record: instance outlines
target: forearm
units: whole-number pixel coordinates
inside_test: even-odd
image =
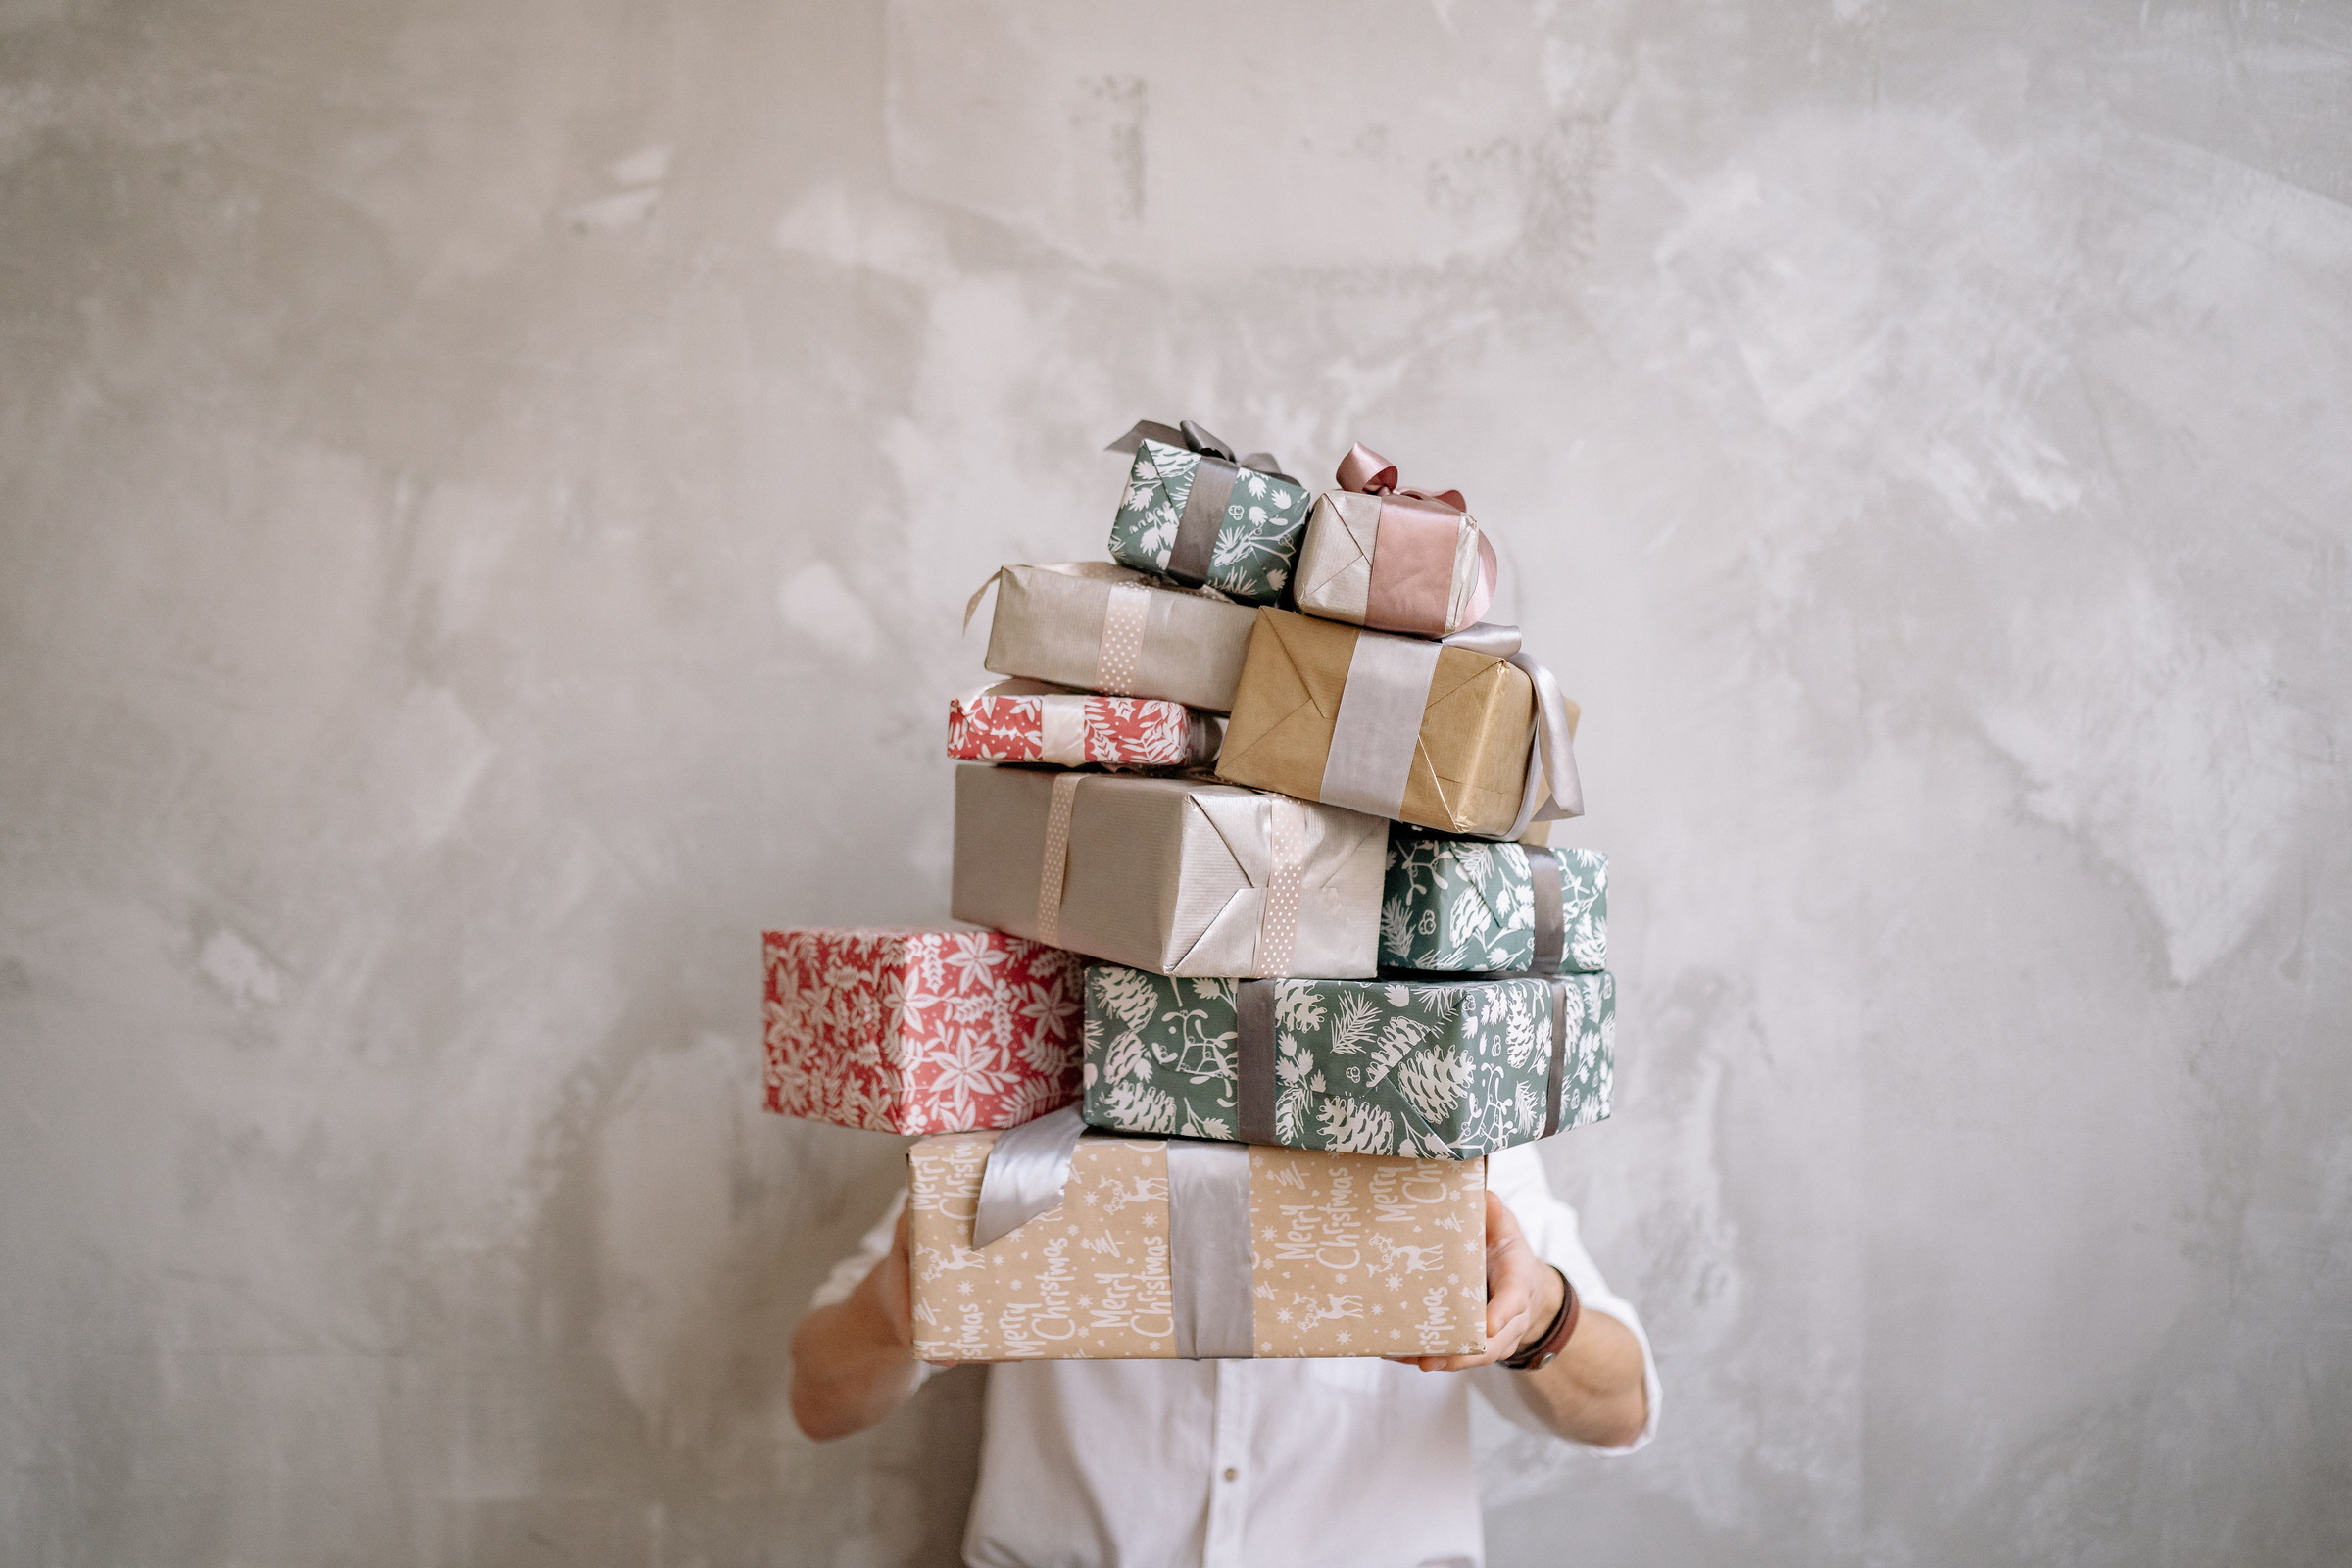
[[[1537,1370],[1512,1374],[1535,1412],[1558,1436],[1598,1447],[1623,1447],[1638,1439],[1648,1419],[1642,1346],[1631,1330],[1616,1318],[1599,1311],[1583,1312],[1568,1343],[1551,1364]]]
[[[874,1297],[871,1278],[846,1300],[810,1311],[796,1329],[792,1343],[791,1412],[804,1433],[819,1442],[841,1438],[877,1424],[906,1398],[917,1381],[920,1365]]]

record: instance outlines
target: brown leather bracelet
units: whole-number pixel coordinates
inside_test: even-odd
[[[1556,1358],[1575,1331],[1581,1314],[1581,1303],[1573,1285],[1555,1265],[1551,1265],[1562,1281],[1563,1299],[1560,1309],[1544,1335],[1498,1364],[1515,1371],[1538,1371]]]

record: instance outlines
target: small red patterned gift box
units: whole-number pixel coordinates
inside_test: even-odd
[[[991,761],[1039,761],[1068,766],[1093,763],[1113,767],[1182,767],[1205,765],[1216,754],[1222,728],[1215,719],[1172,701],[1075,692],[1037,681],[1021,679],[1000,682],[951,700],[948,752],[953,759]]]
[[[1072,953],[1002,932],[839,928],[765,932],[765,1104],[770,1111],[851,1127],[906,1134],[1012,1128],[1078,1099],[1083,1020],[1083,958]]]

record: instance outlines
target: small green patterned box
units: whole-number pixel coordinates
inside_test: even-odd
[[[1294,572],[1311,498],[1301,485],[1244,466],[1234,472],[1230,501],[1208,557],[1203,578],[1205,585],[1245,604],[1278,604]],[[1109,555],[1118,563],[1138,570],[1168,576],[1179,529],[1201,459],[1200,454],[1146,437],[1137,445],[1126,490],[1109,536]]]
[[[1382,916],[1380,961],[1386,967],[1444,972],[1526,972],[1535,966],[1537,941],[1531,846],[1439,837],[1391,829]],[[1606,965],[1607,859],[1601,852],[1565,846],[1547,851],[1555,861],[1561,896],[1561,953],[1557,972],[1599,973]]]
[[[1255,1141],[1326,1152],[1466,1159],[1605,1118],[1610,1113],[1616,987],[1610,973],[1509,979],[1398,981],[1287,979],[1263,981],[1172,978],[1119,966],[1094,965],[1087,970],[1083,1115],[1095,1127],[1135,1133],[1245,1142],[1241,1085],[1245,1049],[1271,1055],[1271,1135]],[[1243,986],[1271,987],[1271,1040],[1242,1043]],[[1549,1094],[1555,1054],[1560,1066],[1556,1113]]]

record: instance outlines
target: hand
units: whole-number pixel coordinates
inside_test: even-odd
[[[1510,1208],[1491,1190],[1485,1195],[1486,1216],[1488,1304],[1486,1322],[1487,1348],[1484,1353],[1441,1356],[1392,1357],[1429,1371],[1461,1371],[1505,1359],[1549,1328],[1564,1302],[1564,1281],[1557,1270],[1535,1254]]]
[[[899,1348],[911,1353],[913,1343],[911,1314],[910,1207],[900,1209],[891,1248],[869,1272],[858,1288]]]

